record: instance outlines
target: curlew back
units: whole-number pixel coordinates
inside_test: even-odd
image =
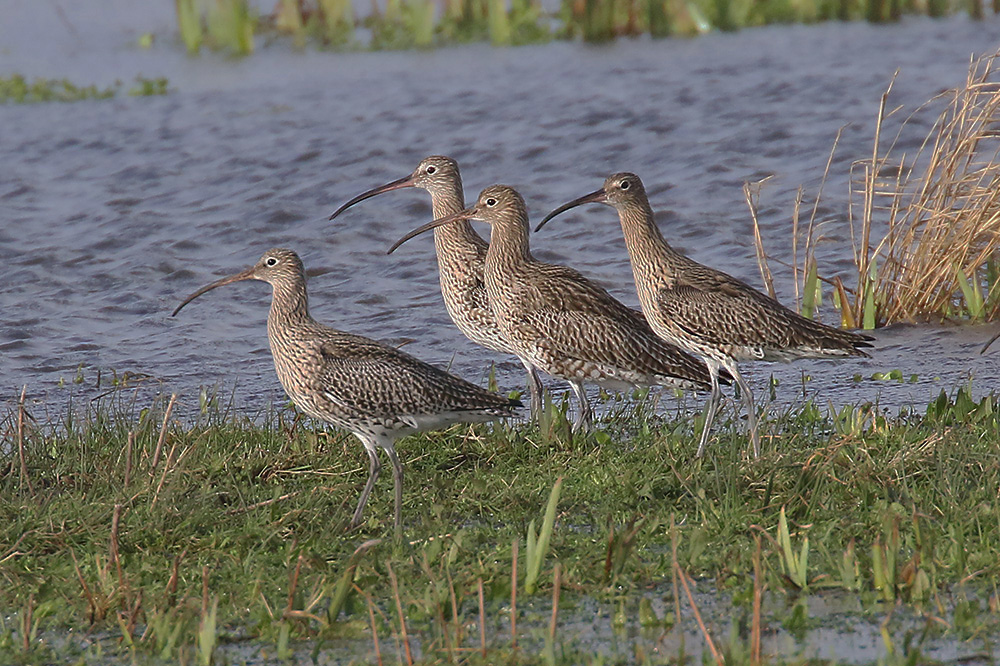
[[[525,339],[532,340],[545,352],[556,358],[561,358],[567,367],[593,370],[625,383],[639,386],[658,385],[706,389],[711,379],[704,363],[656,335],[642,314],[620,303],[604,289],[571,268],[534,261],[525,265],[526,274],[519,277],[516,289],[521,292],[513,326],[521,328]]]

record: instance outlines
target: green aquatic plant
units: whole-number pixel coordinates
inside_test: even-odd
[[[204,31],[202,15],[198,0],[175,0],[175,7],[179,32],[187,51],[191,55],[197,55],[200,51],[204,37]]]
[[[536,535],[534,519],[529,523],[528,528],[526,546],[526,562],[525,593],[532,594],[537,590],[537,582],[541,567],[548,553],[549,542],[553,531],[555,518],[563,478],[559,478],[552,487],[541,527]]]
[[[207,11],[206,26],[206,43],[213,49],[225,51],[234,56],[243,56],[251,54],[254,50],[254,36],[257,20],[248,0],[212,0]]]
[[[117,96],[122,89],[122,83],[118,82],[107,88],[100,88],[96,85],[78,86],[65,79],[58,80],[37,78],[29,82],[21,75],[15,74],[7,78],[0,77],[0,104],[6,103],[25,104],[51,102],[70,102],[108,99]],[[168,80],[163,77],[150,79],[138,76],[126,93],[130,96],[150,96],[163,95],[169,93]],[[79,383],[79,373],[74,382]]]
[[[984,10],[976,0],[951,5],[948,0],[563,0],[555,15],[545,11],[538,0],[504,0],[443,0],[439,9],[432,0],[388,0],[384,12],[376,5],[360,23],[371,31],[369,43],[359,44],[356,34],[357,21],[348,0],[276,0],[273,12],[257,22],[246,0],[175,0],[179,33],[189,53],[198,54],[203,43],[239,56],[253,51],[253,34],[274,32],[291,38],[299,48],[311,40],[325,47],[343,49],[365,46],[374,50],[422,48],[487,40],[498,46],[538,43],[554,36],[600,43],[621,37],[648,34],[654,37],[699,35],[714,30],[733,30],[776,23],[807,23],[825,20],[897,21],[903,14],[941,15],[966,9],[974,19],[982,18]]]
[[[507,46],[511,44],[511,33],[510,22],[506,7],[506,0],[488,0],[488,30],[491,43],[496,46]]]
[[[321,42],[328,46],[339,48],[349,47],[355,44],[355,22],[353,6],[350,0],[317,0],[318,9],[310,25],[315,26],[315,31],[319,33]]]
[[[387,0],[383,13],[373,13],[363,22],[371,31],[370,49],[374,50],[424,48],[432,46],[434,38],[434,28],[433,24],[434,8],[432,0]]]
[[[128,96],[141,97],[165,95],[169,92],[169,83],[166,77],[149,78],[141,77],[136,77],[132,86],[128,91]]]
[[[808,573],[809,538],[804,536],[798,552],[793,548],[789,531],[784,506],[779,511],[778,534],[779,554],[783,572],[787,581],[796,589],[807,593],[809,584]]]
[[[100,88],[95,85],[83,86],[78,86],[65,79],[57,79],[36,78],[29,82],[26,78],[19,74],[14,74],[9,77],[0,77],[0,103],[12,103],[19,104],[49,102],[71,102],[92,99],[107,99],[115,96],[117,92],[117,87]]]

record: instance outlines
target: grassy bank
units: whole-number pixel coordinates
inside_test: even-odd
[[[187,50],[195,55],[203,46],[241,56],[254,52],[256,37],[271,38],[284,35],[300,48],[310,42],[326,49],[349,50],[368,48],[374,50],[423,48],[482,41],[503,46],[543,42],[552,39],[581,39],[588,42],[602,42],[625,36],[649,35],[653,37],[691,36],[715,30],[731,30],[778,23],[810,23],[833,20],[863,20],[878,23],[899,21],[904,15],[944,16],[962,11],[977,19],[1000,12],[1000,1],[985,4],[980,0],[562,0],[557,12],[546,11],[539,0],[388,0],[372,4],[370,13],[359,19],[350,0],[278,0],[272,13],[258,16],[248,0],[175,0],[178,30]]]
[[[592,598],[621,608],[621,621],[668,631],[676,620],[694,617],[685,585],[724,592],[747,626],[731,632],[709,620],[703,636],[730,661],[761,662],[759,636],[773,623],[808,622],[793,601],[841,589],[863,607],[888,612],[896,602],[943,621],[937,632],[964,631],[950,614],[949,594],[966,589],[983,602],[966,611],[965,627],[996,628],[996,583],[1000,575],[1000,460],[998,399],[959,391],[915,412],[889,417],[867,404],[828,414],[811,404],[772,417],[761,460],[750,462],[742,423],[723,423],[705,461],[691,461],[695,442],[690,421],[645,401],[610,404],[607,416],[588,437],[568,438],[563,412],[553,406],[540,426],[457,427],[441,434],[407,438],[399,446],[406,472],[403,539],[392,538],[390,479],[380,479],[360,530],[344,532],[367,472],[363,453],[351,436],[323,430],[285,409],[253,422],[205,404],[201,416],[184,424],[168,413],[165,398],[145,406],[110,398],[58,423],[40,424],[18,408],[4,420],[0,497],[0,657],[4,662],[45,663],[66,658],[45,631],[68,627],[102,633],[108,652],[208,664],[221,642],[261,645],[272,655],[289,654],[302,638],[322,641],[393,639],[403,663],[407,636],[420,663],[620,663],[573,651],[573,637],[560,632],[559,615]],[[555,601],[550,630],[509,628],[509,616]],[[756,594],[790,601],[761,619]],[[547,648],[512,650],[513,638],[526,645],[542,632]],[[631,663],[667,663],[673,654],[627,660]],[[479,629],[484,618],[492,630],[481,649]],[[649,598],[664,600],[671,612],[654,611]],[[198,408],[182,400],[171,411]],[[358,662],[375,661],[373,650]]]

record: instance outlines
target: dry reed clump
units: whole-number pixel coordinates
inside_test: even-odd
[[[805,297],[817,292],[820,281],[834,285],[834,299],[844,326],[870,328],[902,321],[961,319],[980,321],[995,319],[1000,311],[1000,86],[997,53],[972,61],[965,84],[929,100],[904,121],[886,149],[881,148],[885,121],[900,109],[886,110],[892,83],[882,96],[871,158],[854,162],[851,169],[850,233],[858,286],[851,292],[838,279],[815,278],[815,215],[804,228],[798,224],[800,198],[797,202],[793,227],[794,242],[807,248],[801,268],[795,267],[796,295],[801,271],[804,315],[813,316]],[[896,147],[914,118],[940,108],[940,102],[945,104],[919,149],[911,157]],[[756,222],[756,201],[747,196]],[[764,256],[759,242],[758,256]]]

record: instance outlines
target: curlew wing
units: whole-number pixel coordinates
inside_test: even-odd
[[[554,355],[575,361],[585,375],[588,370],[600,372],[625,382],[638,385],[667,384],[706,387],[709,379],[705,365],[694,357],[658,337],[649,326],[642,314],[617,301],[606,290],[569,267],[538,263],[535,267],[549,279],[541,280],[526,280],[521,283],[536,293],[523,300],[527,306],[518,316],[518,324],[524,327],[536,344]]]
[[[714,347],[720,348],[737,358],[753,358],[771,360],[786,360],[799,356],[868,356],[858,348],[870,346],[869,337],[827,326],[819,322],[805,318],[737,279],[696,263],[680,272],[671,287],[661,289],[657,295],[657,303],[663,316],[682,333]]]
[[[344,409],[371,417],[386,419],[439,415],[445,413],[480,412],[497,416],[510,414],[517,403],[490,392],[396,349],[360,336],[343,334],[322,340],[320,350],[322,368],[316,377],[317,387],[328,400]]]

